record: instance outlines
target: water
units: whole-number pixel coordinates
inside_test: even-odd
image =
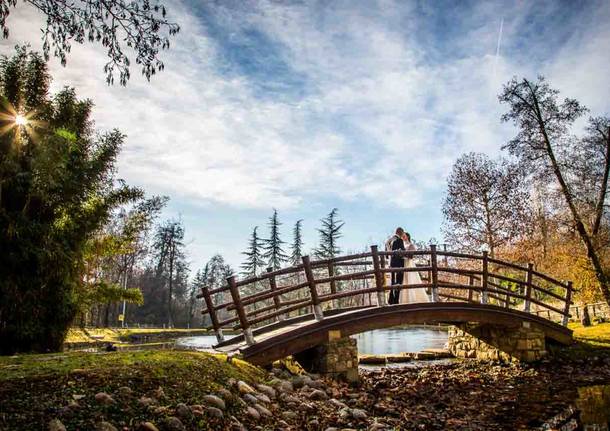
[[[578,398],[575,405],[580,412],[580,421],[586,430],[595,431],[608,431],[610,428],[610,385],[595,385],[595,386],[578,387]]]
[[[196,336],[194,337],[188,337],[178,338],[175,343],[176,347],[191,349],[203,350],[207,349],[211,349],[213,345],[217,344],[217,338],[214,336]]]
[[[360,354],[395,354],[405,352],[417,352],[429,349],[443,349],[448,340],[448,336],[447,331],[424,328],[391,328],[370,331],[355,335],[358,342],[358,350]]]

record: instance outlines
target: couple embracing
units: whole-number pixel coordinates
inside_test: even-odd
[[[398,286],[421,285],[422,281],[418,271],[413,271],[405,272],[391,272],[391,285],[397,287],[391,288],[388,300],[388,304],[399,304],[412,303],[431,302],[425,288],[401,288]],[[386,242],[386,251],[392,251],[396,252],[405,251],[413,251],[417,250],[416,246],[411,242],[410,234],[400,227],[398,227],[395,232]],[[390,268],[415,268],[416,266],[413,257],[398,253],[393,253],[390,259]]]

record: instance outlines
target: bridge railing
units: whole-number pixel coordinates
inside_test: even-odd
[[[524,266],[488,257],[487,251],[477,255],[437,250],[433,244],[429,250],[386,252],[374,245],[369,252],[336,257],[331,259],[311,260],[309,256],[303,256],[301,264],[277,270],[268,269],[265,273],[240,280],[233,276],[229,277],[225,286],[213,289],[204,286],[199,297],[205,300],[204,314],[208,314],[219,342],[224,341],[223,328],[241,330],[248,345],[255,342],[252,329],[258,326],[270,324],[297,315],[312,313],[316,320],[323,320],[325,316],[357,307],[388,306],[386,297],[391,289],[403,290],[425,288],[431,302],[459,302],[491,304],[557,319],[567,326],[573,291],[572,283],[560,281],[534,270],[533,263]],[[418,272],[422,283],[391,285],[390,274]],[[390,268],[387,261],[392,255],[414,259],[418,264],[412,267]]]

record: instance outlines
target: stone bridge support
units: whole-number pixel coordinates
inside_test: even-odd
[[[328,332],[328,340],[324,343],[294,355],[293,356],[306,371],[344,380],[350,383],[356,383],[359,381],[358,368],[358,355],[357,340],[350,337],[342,337],[340,330],[332,330]]]
[[[448,346],[451,353],[456,357],[509,362],[517,361],[530,362],[540,359],[546,355],[545,336],[544,332],[529,322],[523,322],[519,327],[510,327],[473,323],[466,323],[451,327],[449,331]]]

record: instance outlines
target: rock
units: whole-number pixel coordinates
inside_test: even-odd
[[[192,415],[193,413],[191,409],[187,405],[183,403],[180,403],[176,406],[175,411],[176,415],[180,418],[185,419],[189,419]]]
[[[280,397],[280,400],[285,403],[298,403],[300,402],[299,398],[296,397],[291,395],[286,394],[282,394]]]
[[[335,407],[340,409],[347,408],[347,405],[340,401],[334,398],[332,398],[328,400],[329,404],[330,404]]]
[[[308,383],[308,385],[309,387],[322,390],[326,388],[326,384],[321,380],[312,380],[312,381]]]
[[[247,414],[252,418],[256,420],[260,419],[260,414],[257,409],[253,408],[255,407],[247,406],[246,411]]]
[[[184,425],[179,418],[175,417],[172,416],[165,419],[165,425],[167,430],[172,431],[182,431],[186,430]]]
[[[217,408],[221,410],[225,410],[226,406],[224,401],[220,398],[218,396],[212,395],[206,395],[203,397],[203,401],[208,405]]]
[[[272,399],[276,397],[276,390],[271,387],[266,385],[260,384],[259,384],[255,386],[258,390],[260,392]]]
[[[388,425],[379,422],[375,422],[369,426],[368,431],[375,431],[384,430],[389,427],[388,426]]]
[[[317,419],[313,419],[308,422],[309,427],[316,429],[318,429],[320,425],[319,421]]]
[[[140,431],[159,431],[158,429],[153,423],[149,422],[145,422],[141,423],[138,429]]]
[[[95,431],[117,431],[117,428],[110,423],[108,422],[103,421],[98,423],[95,426]]]
[[[350,417],[350,411],[348,407],[341,409],[339,412],[339,417],[343,419],[346,419]]]
[[[361,409],[352,409],[351,412],[351,416],[355,419],[359,420],[363,420],[367,418],[368,417],[367,412]]]
[[[324,391],[317,389],[316,389],[309,394],[309,399],[316,401],[324,400],[328,399],[328,395]]]
[[[289,393],[294,391],[294,388],[291,382],[284,380],[282,380],[277,386],[277,390],[280,392],[285,393]]]
[[[340,431],[339,428],[333,427],[329,427],[324,430],[325,431]]]
[[[66,428],[62,422],[58,419],[52,419],[48,424],[48,430],[51,431],[66,431]]]
[[[120,397],[127,397],[132,395],[133,394],[133,390],[129,387],[125,386],[118,388],[116,392]]]
[[[75,401],[81,400],[81,399],[85,398],[86,395],[82,394],[73,394],[72,397]]]
[[[226,388],[222,388],[217,391],[217,394],[221,397],[226,401],[230,400],[234,398],[233,394],[228,390]]]
[[[153,405],[157,403],[157,401],[153,398],[142,396],[138,401],[139,404],[145,407]]]
[[[291,383],[292,383],[294,389],[298,389],[304,387],[302,386],[309,385],[312,381],[312,380],[309,376],[305,375],[301,375],[303,376],[297,376],[293,378]]]
[[[299,415],[296,413],[292,411],[284,411],[283,413],[282,411],[281,417],[286,420],[293,420],[297,418],[298,418]]]
[[[242,381],[238,381],[237,384],[237,388],[240,394],[251,394],[255,393],[255,391],[251,386],[246,383]]]
[[[211,417],[218,418],[223,418],[224,415],[222,410],[218,408],[214,407],[208,407],[207,406],[206,411]]]
[[[200,405],[192,405],[188,408],[190,408],[192,414],[194,414],[200,416],[202,415],[204,410],[204,406]]]
[[[268,416],[268,417],[272,416],[272,413],[268,409],[264,407],[259,404],[255,404],[254,407],[261,415]]]
[[[242,397],[245,402],[249,404],[255,404],[258,402],[258,398],[251,394],[246,394]]]
[[[108,405],[114,403],[114,399],[108,394],[104,392],[100,392],[95,395],[95,400],[100,404],[104,405]]]
[[[263,394],[256,394],[256,398],[261,401],[267,404],[271,403],[271,401],[269,397],[267,395]]]

